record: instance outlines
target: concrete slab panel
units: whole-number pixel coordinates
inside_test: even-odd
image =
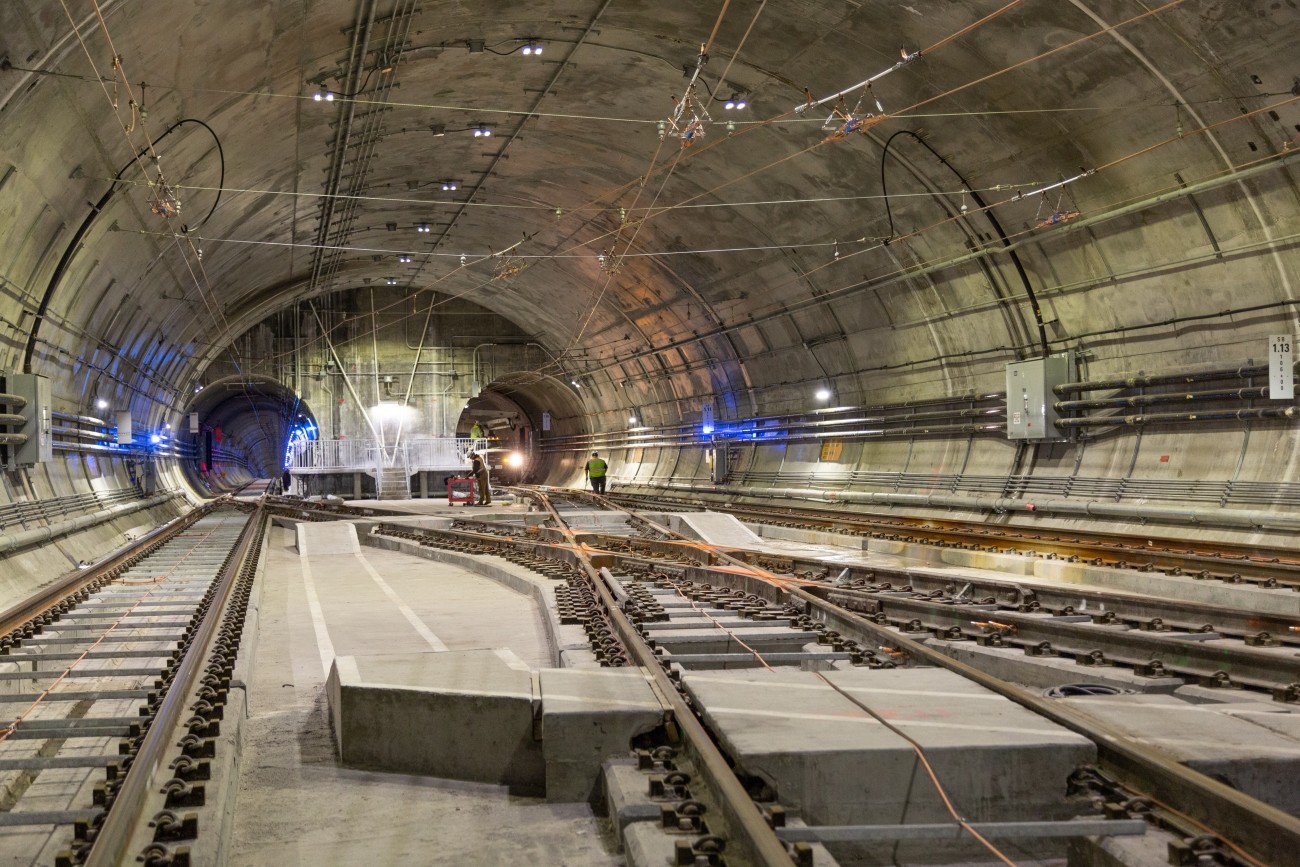
[[[1081,584],[1094,588],[1112,589],[1182,601],[1247,609],[1282,616],[1300,616],[1300,594],[1288,589],[1272,589],[1213,581],[1201,581],[1188,576],[1169,576],[1154,572],[1144,573],[1136,570],[1094,566],[1060,560],[1037,559],[1033,561],[1034,575],[1060,582]]]
[[[327,691],[337,747],[344,766],[437,776],[441,778],[506,785],[520,794],[541,794],[544,790],[544,765],[541,746],[533,737],[534,695],[533,672],[491,649],[429,653],[337,658],[328,677]]]
[[[360,545],[355,525],[345,521],[317,522],[304,521],[296,525],[296,545],[301,556],[323,556],[360,553]]]
[[[1300,716],[1282,705],[1251,701],[1239,703],[1200,704],[1183,701],[1174,696],[1137,695],[1065,699],[1072,705],[1110,723],[1142,743],[1157,746],[1182,763],[1291,814],[1300,816],[1300,740]]]
[[[1114,666],[1082,667],[1072,660],[1063,657],[1029,656],[1020,648],[982,646],[970,641],[929,641],[928,646],[956,660],[1010,682],[1043,689],[1068,684],[1088,683],[1141,692],[1171,693],[1184,686],[1185,680],[1177,677],[1142,677],[1129,668]]]
[[[607,759],[628,754],[632,739],[663,724],[666,708],[639,667],[617,670],[583,670],[551,669],[539,671],[542,706],[542,746],[545,765],[547,799],[553,801],[591,801],[598,791],[601,765]]]
[[[752,627],[745,629],[738,628],[729,630],[694,628],[666,629],[650,632],[649,638],[653,646],[664,648],[671,652],[700,653],[720,653],[741,652],[751,648],[761,651],[766,649],[793,652],[817,641],[815,633],[783,627]]]
[[[765,547],[760,538],[732,515],[712,512],[701,512],[697,513],[683,513],[671,516],[674,530],[699,539],[710,544],[728,547],[752,549]]]
[[[950,819],[909,743],[833,688],[816,672],[756,671],[686,673],[682,681],[742,773],[761,778],[774,788],[782,805],[799,810],[808,824],[923,823]],[[1066,816],[1073,811],[1065,801],[1066,779],[1078,764],[1095,760],[1093,744],[946,670],[916,669],[829,671],[823,676],[918,741],[959,812],[979,822]]]

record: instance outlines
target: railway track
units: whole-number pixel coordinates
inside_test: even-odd
[[[0,776],[4,795],[0,823],[0,847],[15,864],[170,864],[210,820],[198,820],[211,795],[210,771],[264,523],[251,504],[224,501],[150,534],[102,563],[65,578],[38,596],[0,616],[0,711],[7,723],[0,730]]]
[[[547,492],[531,492],[541,513],[511,520],[459,518],[448,531],[382,525],[376,530],[476,554],[497,554],[551,565],[564,622],[584,625],[603,664],[644,666],[675,689],[686,672],[756,667],[946,667],[1098,743],[1101,767],[1079,771],[1095,798],[1110,797],[1140,805],[1153,795],[1161,805],[1157,822],[1180,838],[1169,846],[1229,864],[1275,863],[1300,842],[1300,822],[1134,743],[1097,722],[947,657],[938,646],[966,642],[1078,660],[1084,680],[1089,667],[1121,663],[1150,676],[1177,677],[1216,686],[1270,690],[1279,701],[1296,701],[1295,641],[1290,619],[1094,588],[1027,586],[1017,579],[932,574],[716,547],[687,539],[637,513],[619,509],[620,519],[592,521],[582,513],[615,506],[584,495],[567,495],[558,509],[547,503]],[[715,766],[716,775],[699,773],[718,818],[707,830],[727,834],[742,863],[764,863],[754,847],[771,845],[771,804],[761,804],[756,814],[726,782],[726,757],[702,758],[717,748],[703,731],[699,745],[689,731],[694,709],[686,705],[675,712],[683,728],[683,766]],[[1206,828],[1224,831],[1206,843]],[[1289,598],[1290,590],[1267,591]]]
[[[934,545],[988,553],[1025,554],[1104,567],[1189,576],[1199,579],[1270,587],[1285,587],[1300,592],[1300,556],[1292,549],[1213,543],[1194,543],[1149,535],[1135,536],[1077,531],[1036,530],[939,519],[852,514],[811,509],[771,508],[738,503],[704,504],[685,498],[615,494],[609,501],[639,510],[675,510],[703,508],[727,512],[744,521],[908,544]]]

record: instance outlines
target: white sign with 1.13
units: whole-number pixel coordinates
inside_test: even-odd
[[[1293,354],[1294,340],[1292,335],[1275,335],[1269,337],[1269,398],[1273,400],[1294,400]]]

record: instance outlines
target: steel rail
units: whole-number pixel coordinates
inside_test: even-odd
[[[1096,744],[1101,765],[1132,788],[1159,800],[1266,864],[1289,863],[1300,848],[1300,819],[1182,765],[1157,750],[1134,743],[1127,734],[1077,709],[1036,696],[850,611],[828,603],[796,582],[767,579],[753,565],[735,561],[744,568],[746,575],[722,573],[718,576],[738,581],[760,580],[777,597],[783,592],[806,605],[809,613],[844,632],[859,632],[894,648],[912,658],[953,672],[1019,704],[1025,708],[1092,740]],[[597,580],[596,587],[628,649],[646,669],[657,676],[663,674],[654,658],[644,661],[646,654],[638,641],[628,641],[626,623],[604,583]],[[674,710],[685,733],[695,738],[694,726],[686,730],[694,718],[687,710]],[[559,527],[567,528],[541,492],[527,489],[526,493],[542,500]],[[640,518],[646,525],[673,536],[677,535],[648,519]],[[742,792],[741,800],[723,802],[753,805]],[[588,500],[614,505],[591,495],[583,495]],[[783,853],[778,863],[787,864],[789,857]],[[668,689],[664,694],[676,698],[675,690]],[[728,772],[721,779],[733,779]]]
[[[746,576],[729,576],[735,579],[753,578],[770,585],[779,594],[782,590],[824,617],[838,619],[845,626],[871,636],[911,656],[956,673],[1036,713],[1094,741],[1101,764],[1129,784],[1181,812],[1267,864],[1289,863],[1300,848],[1300,819],[1180,764],[1156,749],[1141,746],[1122,731],[1079,710],[1031,694],[1004,681],[826,601],[794,582],[773,582],[750,565]],[[659,527],[657,523],[641,518],[648,526]]]
[[[192,641],[177,667],[171,686],[159,706],[153,722],[144,738],[119,790],[114,806],[108,813],[85,862],[86,867],[110,867],[133,862],[128,853],[139,823],[145,818],[140,813],[153,789],[153,778],[168,756],[176,728],[188,712],[187,704],[200,678],[207,651],[222,620],[242,565],[251,552],[254,541],[262,538],[258,528],[269,519],[260,505],[251,514],[221,573],[216,594],[193,634]]]
[[[1235,573],[1270,572],[1272,577],[1300,582],[1300,559],[1292,549],[1237,545],[1223,543],[1207,544],[1165,537],[1126,536],[1110,533],[1095,534],[1077,530],[1035,530],[993,527],[978,523],[969,524],[940,518],[886,518],[882,516],[833,514],[818,510],[770,509],[731,502],[724,505],[714,504],[710,507],[741,517],[791,521],[835,531],[842,529],[871,536],[926,544],[938,542],[975,550],[1009,545],[1017,550],[1047,550],[1062,559],[1073,556],[1084,560],[1111,557],[1131,568],[1142,563],[1158,568],[1221,569]],[[678,501],[677,507],[693,505]],[[899,540],[898,536],[913,537]]]
[[[194,510],[177,520],[156,528],[89,569],[74,571],[30,597],[0,614],[0,635],[4,635],[32,620],[70,596],[105,577],[114,570],[123,566],[158,543],[163,542],[187,528],[209,513],[215,507],[210,504]]]
[[[1095,650],[1102,650],[1105,660],[1140,665],[1159,660],[1171,674],[1181,673],[1211,679],[1219,672],[1225,672],[1235,682],[1277,690],[1300,681],[1300,660],[1291,652],[1271,652],[1243,646],[1206,646],[1205,639],[1177,637],[1194,634],[1109,628],[1104,625],[1073,622],[1067,617],[1054,617],[1001,610],[982,610],[978,607],[953,605],[917,597],[892,596],[883,598],[862,596],[863,601],[892,620],[902,622],[917,619],[938,629],[963,628],[963,638],[968,638],[970,621],[990,614],[1014,628],[1014,633],[1002,639],[1007,646],[1033,646],[1045,641],[1052,646],[1052,655],[1066,654],[1085,657]],[[833,595],[853,596],[852,591],[840,591]],[[834,600],[826,599],[827,604],[837,604]]]
[[[1072,584],[1023,583],[1014,576],[992,578],[971,571],[954,574],[922,573],[900,569],[869,568],[869,587],[827,586],[828,591],[864,594],[863,599],[895,600],[903,597],[878,593],[896,594],[909,585],[919,599],[937,590],[943,590],[945,595],[933,601],[947,602],[952,611],[969,610],[976,599],[992,597],[999,609],[1021,610],[1019,606],[1032,600],[1043,613],[1070,613],[1093,616],[1111,614],[1121,622],[1136,623],[1140,627],[1160,619],[1159,631],[1214,631],[1229,637],[1250,637],[1265,632],[1286,643],[1289,628],[1300,623],[1300,617],[1245,608],[1229,608],[1175,598]],[[901,581],[903,586],[892,586],[891,581]]]
[[[579,561],[594,585],[620,639],[637,664],[647,671],[672,707],[674,722],[704,772],[703,780],[713,791],[724,812],[728,827],[740,840],[731,839],[729,843],[743,843],[753,864],[769,867],[791,867],[792,858],[760,810],[731,770],[725,758],[663,670],[658,659],[620,608],[605,582],[586,555],[579,549]],[[529,495],[541,501],[557,527],[572,537],[572,532],[548,498],[539,492],[529,491]]]
[[[810,614],[818,615],[825,622],[870,635],[918,660],[952,671],[1052,721],[1092,740],[1096,744],[1100,764],[1128,785],[1185,814],[1267,865],[1292,863],[1300,849],[1300,819],[1180,764],[1157,749],[1141,746],[1122,731],[1073,707],[1041,698],[844,609],[833,606],[799,587],[786,587],[791,597],[805,603]]]

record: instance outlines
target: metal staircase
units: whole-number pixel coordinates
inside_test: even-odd
[[[378,500],[410,499],[411,495],[408,475],[405,466],[382,467],[378,482]]]

